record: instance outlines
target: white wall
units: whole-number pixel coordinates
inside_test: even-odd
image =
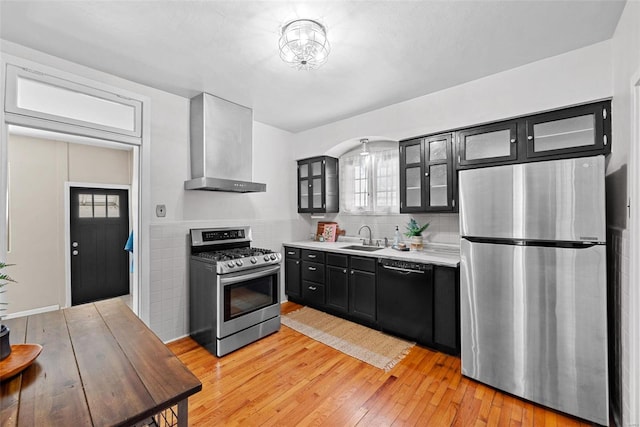
[[[518,116],[611,97],[612,93],[611,41],[605,41],[591,46],[493,75],[435,93],[410,100],[304,132],[295,135],[295,158],[303,158],[325,153],[343,141],[366,135],[382,135],[392,140],[396,140]]]
[[[626,5],[612,40],[613,98],[612,130],[614,143],[608,169],[609,174],[607,185],[609,209],[608,211],[609,233],[613,238],[612,247],[616,254],[612,268],[614,281],[610,284],[619,295],[619,315],[616,319],[619,336],[621,353],[615,356],[616,373],[620,376],[621,408],[623,420],[617,420],[624,426],[640,425],[640,406],[638,391],[638,360],[634,360],[638,355],[630,355],[630,349],[638,346],[640,325],[629,324],[640,309],[636,295],[631,288],[639,285],[630,282],[629,269],[630,263],[640,263],[640,259],[630,260],[630,244],[640,238],[637,234],[630,236],[627,221],[628,216],[627,207],[629,194],[627,177],[629,170],[630,145],[638,142],[633,140],[633,119],[634,110],[633,87],[640,76],[640,2],[630,0]],[[637,199],[633,204],[633,209],[639,208]]]
[[[185,319],[188,308],[185,301],[187,281],[186,270],[187,248],[186,234],[189,228],[222,225],[250,225],[254,227],[254,245],[280,249],[281,242],[301,239],[299,230],[305,227],[296,226],[300,220],[295,213],[295,164],[292,146],[293,139],[290,133],[260,123],[254,122],[253,174],[256,181],[267,183],[267,192],[259,194],[234,194],[203,192],[184,192],[183,182],[190,178],[188,117],[190,100],[184,98],[57,58],[4,40],[0,40],[0,52],[9,54],[148,97],[150,101],[150,181],[146,188],[149,204],[143,208],[150,212],[149,227],[140,231],[151,238],[147,247],[141,246],[140,251],[150,253],[149,265],[139,266],[149,272],[147,299],[143,294],[141,312],[149,311],[150,327],[164,340],[187,334]],[[166,218],[155,218],[156,204],[166,204]],[[145,299],[149,304],[144,307]]]
[[[247,225],[252,226],[253,246],[281,251],[282,242],[301,239],[299,221],[295,213],[297,201],[295,179],[295,162],[293,158],[291,133],[254,121],[253,136],[253,180],[267,184],[267,191],[263,193],[233,193],[202,191],[183,191],[183,182],[190,178],[188,137],[181,143],[167,141],[167,146],[154,145],[152,179],[153,185],[152,204],[162,203],[167,205],[167,218],[154,218],[150,230],[151,241],[150,290],[150,323],[155,332],[164,340],[171,340],[188,334],[188,234],[190,228]],[[172,206],[176,206],[177,213],[170,212]],[[188,99],[185,107],[188,114]],[[188,117],[183,121],[188,125]]]

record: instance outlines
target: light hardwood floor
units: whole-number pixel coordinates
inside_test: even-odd
[[[460,359],[418,346],[414,347],[406,358],[387,373],[311,339],[283,325],[280,331],[222,358],[216,358],[188,337],[167,345],[203,383],[203,390],[189,399],[189,424],[207,426],[221,425],[298,426],[313,425],[338,426],[586,426],[590,424],[524,401],[463,377],[460,373]],[[298,309],[300,305],[284,303],[283,313]]]

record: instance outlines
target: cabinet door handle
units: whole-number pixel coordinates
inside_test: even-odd
[[[301,261],[296,261],[296,265],[298,265],[300,262]]]
[[[535,138],[531,135],[530,135],[526,138],[530,141],[534,139]]]
[[[343,273],[345,273],[346,275],[347,271],[346,268],[345,270],[344,268]]]
[[[514,138],[513,138],[509,141],[512,143],[516,143],[517,140]]]
[[[607,134],[603,135],[603,142],[606,147],[607,143],[607,135],[605,135]]]
[[[288,251],[287,254],[290,255],[295,255],[295,252],[291,251]]]
[[[350,273],[351,273],[352,276],[354,273],[354,272],[352,269]]]
[[[316,291],[317,289],[317,287],[313,286],[309,286],[308,289],[312,291]]]
[[[316,268],[314,267],[308,267],[308,270],[311,271],[316,271]]]
[[[427,176],[429,176],[429,172],[425,172],[425,176],[429,177]]]
[[[310,255],[312,254],[308,255],[308,258],[315,259],[316,257],[316,255]]]

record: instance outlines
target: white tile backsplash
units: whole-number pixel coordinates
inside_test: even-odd
[[[188,234],[190,228],[214,227],[248,225],[252,227],[253,246],[281,251],[283,242],[303,239],[303,231],[307,228],[304,220],[289,220],[262,221],[258,220],[190,221],[156,224],[150,225],[150,327],[164,342],[188,335],[188,265],[190,252]]]
[[[367,225],[371,228],[373,239],[382,239],[386,237],[393,242],[396,224],[404,237],[405,226],[413,216],[420,225],[429,222],[429,226],[423,234],[425,241],[434,243],[459,244],[460,235],[459,230],[459,215],[455,213],[439,214],[413,214],[377,215],[351,215],[343,214],[327,215],[326,218],[310,220],[307,235],[315,232],[318,221],[334,221],[338,223],[340,228],[346,230],[347,236],[357,236],[359,228],[363,225]],[[368,236],[364,231],[360,237]]]

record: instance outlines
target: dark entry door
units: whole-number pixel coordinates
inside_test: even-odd
[[[72,187],[70,192],[71,289],[72,305],[74,305],[129,294],[129,284],[128,253],[124,249],[129,233],[128,191],[124,190]]]

